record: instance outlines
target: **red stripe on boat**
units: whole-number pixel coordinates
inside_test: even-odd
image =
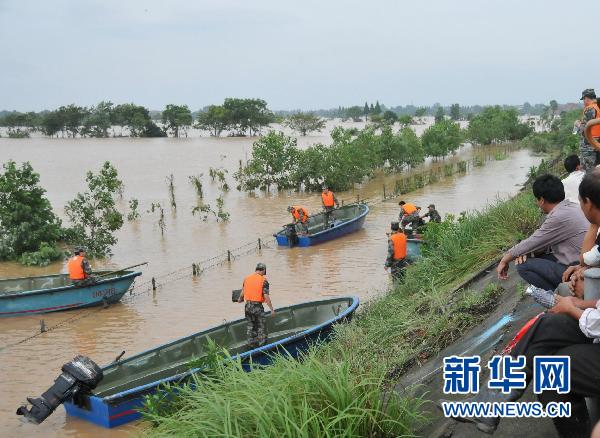
[[[109,420],[113,420],[124,416],[133,414],[138,413],[138,411],[134,409],[129,409],[131,410],[127,410],[120,413],[109,416]]]
[[[66,308],[76,306],[83,304],[84,303],[75,303],[73,304],[65,305],[46,308],[36,309],[23,311],[7,312],[0,312],[0,315],[17,314],[24,313],[28,313],[46,311],[59,309]]]

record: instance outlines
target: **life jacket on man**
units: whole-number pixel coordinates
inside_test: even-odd
[[[85,258],[79,255],[75,255],[69,259],[68,263],[68,267],[69,277],[72,280],[83,280],[87,277],[82,265],[84,259]]]
[[[417,211],[417,207],[414,204],[410,203],[406,203],[401,205],[402,209],[403,209],[404,215],[409,215],[414,213]]]
[[[334,207],[335,203],[334,196],[333,192],[328,190],[327,192],[323,192],[321,193],[323,205],[326,207]]]
[[[307,221],[309,217],[308,211],[303,207],[299,206],[293,206],[291,212],[291,213],[295,220],[299,220],[303,223],[307,222]]]
[[[404,260],[407,255],[407,236],[403,233],[394,233],[390,235],[390,239],[392,242],[394,251],[393,258],[395,261],[400,260]]]
[[[600,108],[597,102],[598,101],[593,101],[592,103],[584,107],[583,112],[585,117],[585,112],[591,108],[595,109],[595,119],[600,119]],[[600,138],[600,125],[596,125],[591,128],[591,137],[596,138]]]
[[[243,286],[243,296],[245,301],[260,302],[260,303],[264,302],[263,285],[264,287],[265,277],[257,273],[253,273],[248,276],[244,279]]]

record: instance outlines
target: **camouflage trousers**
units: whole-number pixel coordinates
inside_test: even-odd
[[[254,348],[264,345],[266,341],[268,333],[267,332],[266,319],[263,304],[256,302],[245,302],[245,315],[247,322],[247,335],[249,347]]]
[[[304,234],[308,233],[308,223],[297,222],[295,225],[297,233]]]
[[[597,153],[595,149],[590,145],[586,143],[582,143],[580,146],[580,158],[581,164],[585,171],[590,171],[596,166],[597,160]]]
[[[398,260],[393,262],[390,268],[393,281],[403,280],[405,272],[405,268],[408,266],[408,262],[404,259],[400,260]]]

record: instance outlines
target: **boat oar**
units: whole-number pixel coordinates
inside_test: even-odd
[[[148,264],[148,262],[145,262],[141,263],[123,268],[115,271],[113,271],[96,276],[96,278],[100,278],[110,276],[130,269]]]

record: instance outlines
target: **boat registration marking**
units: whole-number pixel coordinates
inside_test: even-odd
[[[110,288],[93,292],[92,295],[93,298],[104,297],[110,297],[117,294],[117,290],[113,287],[110,287]]]

